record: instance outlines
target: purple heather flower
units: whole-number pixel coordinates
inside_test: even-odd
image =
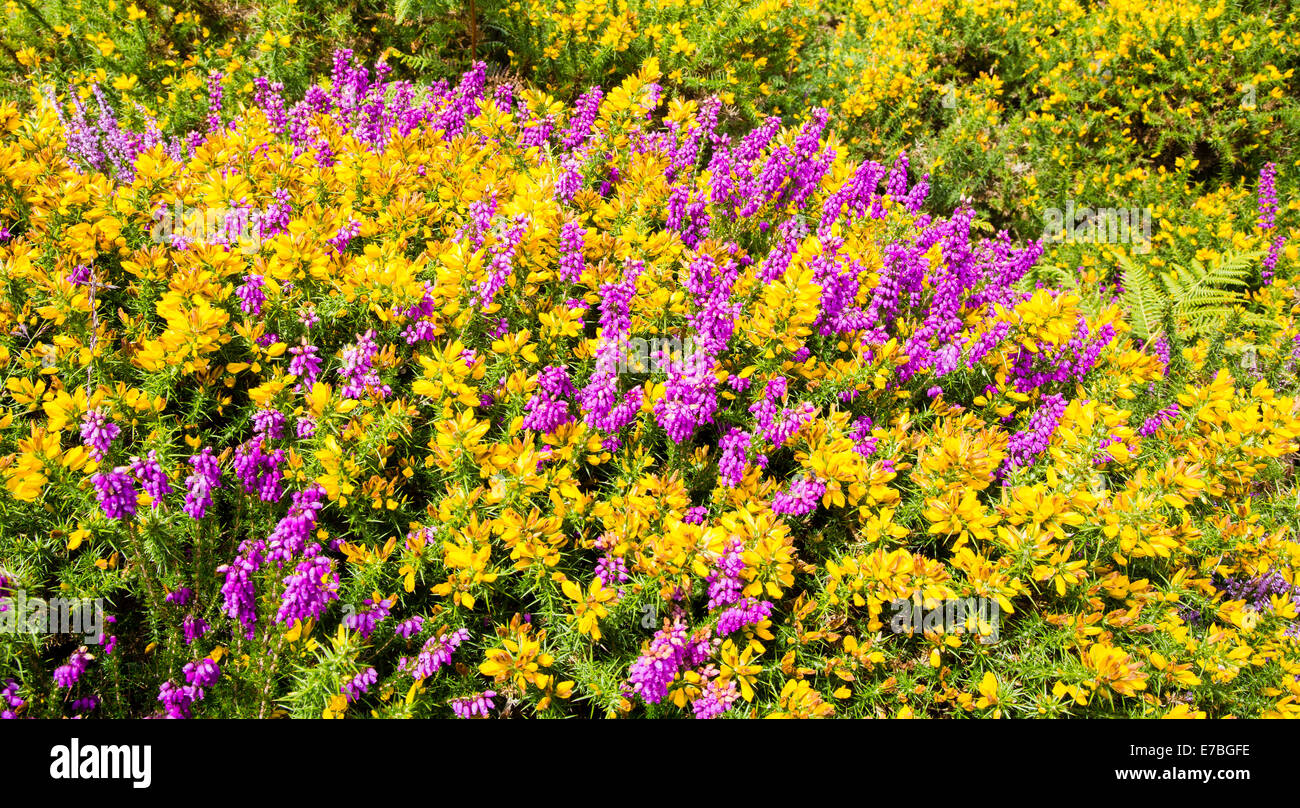
[[[283,448],[268,452],[264,439],[260,437],[255,437],[236,447],[232,467],[245,493],[256,493],[263,502],[278,502],[283,495],[281,466],[287,457]]]
[[[601,288],[600,319],[601,344],[597,352],[596,368],[578,397],[578,402],[588,426],[606,433],[614,433],[635,419],[642,402],[642,389],[636,386],[629,390],[622,401],[618,401],[618,370],[620,358],[625,355],[630,323],[630,303],[636,292],[636,279],[644,269],[644,264],[630,259],[625,265],[622,281],[606,284]]]
[[[419,633],[423,629],[424,617],[417,615],[402,621],[398,623],[395,629],[395,633],[405,639],[410,639],[410,637]]]
[[[581,96],[576,103],[568,127],[562,135],[562,148],[567,149],[575,149],[581,147],[591,135],[592,128],[596,120],[604,93],[600,87],[592,87]]]
[[[205,658],[196,662],[189,662],[182,668],[187,683],[201,689],[211,686],[216,683],[220,676],[220,670],[217,662],[209,658]]]
[[[277,523],[276,527],[266,540],[265,544],[266,552],[264,560],[282,565],[303,553],[308,549],[307,543],[316,524],[318,513],[324,505],[325,491],[318,483],[292,495],[292,501],[287,514]]]
[[[283,91],[285,86],[280,82],[272,82],[264,77],[256,77],[253,81],[255,87],[254,102],[265,113],[271,131],[276,134],[284,134],[287,123],[287,117],[285,113]]]
[[[473,249],[477,250],[483,247],[486,234],[490,231],[492,218],[496,215],[497,201],[495,194],[491,194],[488,198],[475,201],[469,205],[469,220],[457,235],[457,239],[468,235]]]
[[[402,665],[403,670],[407,669],[415,679],[420,680],[429,678],[445,665],[449,664],[456,649],[471,637],[469,631],[463,628],[439,637],[430,637],[425,643],[420,653],[413,664]]]
[[[743,480],[746,468],[746,460],[751,441],[751,434],[733,427],[719,442],[721,453],[719,460],[719,479],[727,487],[734,487],[739,485]]]
[[[770,284],[782,277],[792,261],[803,239],[809,233],[802,217],[790,217],[778,227],[775,245],[764,261],[757,277],[765,283]]]
[[[1270,161],[1261,169],[1258,187],[1258,206],[1259,210],[1258,227],[1265,236],[1276,227],[1276,216],[1278,205],[1276,189],[1276,164]],[[1266,284],[1272,281],[1281,249],[1286,240],[1286,236],[1278,235],[1270,241],[1262,272],[1262,278]]]
[[[254,413],[253,420],[254,434],[268,440],[278,440],[283,437],[286,417],[283,413],[272,409],[262,409]]]
[[[549,365],[538,376],[539,391],[531,397],[527,404],[522,427],[542,433],[548,433],[573,420],[569,412],[569,401],[577,394],[565,368],[561,366]]]
[[[1144,421],[1137,431],[1137,434],[1142,437],[1149,437],[1159,431],[1161,427],[1177,418],[1180,412],[1180,408],[1176,403],[1159,411]]]
[[[1047,448],[1067,405],[1066,399],[1058,395],[1048,395],[1043,398],[1042,406],[1031,416],[1029,424],[1024,431],[1013,434],[1009,440],[1004,469],[1009,470],[1030,464]]]
[[[94,711],[98,707],[99,701],[97,697],[92,695],[87,697],[74,700],[71,704],[72,711],[80,713],[89,713]]]
[[[767,383],[762,397],[748,408],[755,417],[759,433],[764,440],[778,447],[783,445],[806,423],[811,419],[814,409],[811,404],[806,402],[798,407],[782,408],[778,404],[786,398],[788,382],[785,377],[778,376]]]
[[[62,689],[70,689],[75,685],[85,671],[89,662],[94,658],[83,647],[73,652],[66,664],[58,667],[54,672],[53,677],[56,686]]]
[[[294,572],[284,578],[284,589],[281,605],[275,621],[283,625],[290,625],[296,620],[317,620],[324,612],[329,602],[338,599],[339,578],[333,560],[324,556],[316,555],[299,563]]]
[[[1160,360],[1163,372],[1167,374],[1171,359],[1170,346],[1165,334],[1161,333],[1152,346],[1156,356]]]
[[[682,444],[690,439],[696,428],[712,421],[717,408],[717,380],[715,374],[716,360],[705,351],[692,351],[680,362],[670,362],[663,398],[656,400],[654,404],[655,419],[675,443]]]
[[[299,377],[300,381],[295,387],[295,391],[301,392],[305,389],[310,389],[317,379],[322,366],[322,361],[318,354],[318,349],[303,338],[299,346],[290,347],[289,351],[292,356],[289,367],[289,373]]]
[[[19,686],[18,682],[11,678],[6,680],[4,688],[0,689],[0,698],[5,702],[5,709],[0,710],[0,719],[16,719],[17,711],[25,705],[26,701],[18,697]]]
[[[586,231],[578,221],[567,221],[562,226],[559,241],[559,273],[562,280],[571,283],[578,283],[585,267],[584,254]]]
[[[1265,283],[1271,283],[1274,276],[1276,265],[1280,257],[1282,248],[1286,240],[1286,236],[1276,236],[1270,244],[1268,253],[1264,259],[1263,266],[1262,276]]]
[[[1258,193],[1258,206],[1259,214],[1257,225],[1264,232],[1275,228],[1278,198],[1276,192],[1276,163],[1270,162],[1264,165],[1259,174]]]
[[[688,508],[684,516],[684,521],[690,524],[702,524],[707,517],[708,509],[703,506],[696,506]]]
[[[741,696],[733,679],[716,677],[709,680],[703,689],[702,695],[692,702],[692,709],[696,719],[712,719],[728,711]]]
[[[521,214],[507,225],[495,244],[491,247],[489,264],[486,270],[487,278],[477,286],[477,304],[484,307],[492,305],[496,294],[503,288],[512,273],[515,253],[527,232],[529,225],[528,215]]]
[[[290,195],[288,189],[278,188],[271,193],[276,201],[269,204],[261,214],[257,216],[258,237],[262,239],[270,238],[280,233],[287,231],[292,213],[292,205],[290,201]]]
[[[374,365],[374,360],[380,351],[374,330],[370,329],[363,334],[358,334],[355,344],[345,347],[342,353],[342,362],[337,372],[343,380],[341,391],[343,398],[358,399],[370,392],[385,398],[393,392],[388,385],[383,384]]]
[[[378,682],[378,674],[375,668],[371,667],[357,674],[353,679],[341,686],[340,692],[345,695],[349,703],[357,702],[368,691],[370,686]]]
[[[97,498],[105,516],[111,519],[123,520],[135,514],[137,505],[137,493],[127,467],[123,466],[107,472],[96,472],[92,478],[96,491]]]
[[[451,700],[451,706],[455,715],[460,718],[467,719],[477,716],[486,717],[494,708],[493,698],[497,695],[495,691],[487,690],[468,697],[459,698]]]
[[[266,295],[263,289],[264,285],[264,277],[256,274],[250,274],[245,277],[245,282],[236,289],[236,294],[240,299],[240,308],[244,313],[256,316],[261,314]]]
[[[616,586],[629,580],[629,575],[625,560],[621,557],[615,556],[607,551],[597,562],[595,569],[595,577],[599,579],[604,587]]]
[[[209,102],[209,112],[207,120],[208,132],[214,132],[221,127],[220,115],[222,110],[223,102],[222,73],[218,71],[211,71],[208,80]]]
[[[771,506],[774,513],[782,514],[799,515],[810,513],[816,510],[826,489],[825,481],[815,478],[803,478],[792,483],[787,492],[780,492],[775,495]]]
[[[744,627],[758,624],[769,618],[773,607],[772,603],[766,600],[762,601],[747,597],[722,613],[715,628],[717,636],[724,637]]]
[[[202,618],[190,614],[185,617],[182,624],[183,633],[186,644],[189,645],[206,634],[210,627],[208,623]]]
[[[384,599],[376,602],[372,599],[366,599],[363,604],[366,608],[351,613],[345,616],[342,622],[347,629],[359,632],[363,639],[368,640],[378,624],[388,617],[394,601],[390,599]]]
[[[560,165],[562,170],[554,185],[554,192],[556,200],[563,203],[572,202],[573,198],[582,187],[584,179],[582,171],[586,155],[584,151],[578,151],[561,158]]]
[[[107,408],[101,407],[86,412],[83,417],[80,429],[80,434],[83,442],[87,448],[87,453],[93,461],[99,462],[104,459],[112,443],[121,432],[120,427],[111,420]]]
[[[132,472],[152,501],[154,508],[158,506],[166,495],[171,493],[172,489],[166,475],[158,461],[155,450],[149,450],[145,458],[133,457],[131,461]]]
[[[202,519],[213,502],[212,491],[219,488],[221,472],[216,458],[210,446],[204,448],[201,453],[193,455],[188,461],[194,471],[185,479],[186,493],[184,509],[188,515],[195,519]]]
[[[690,668],[700,664],[711,655],[713,644],[708,638],[692,639],[679,617],[669,626],[657,632],[650,642],[647,649],[631,666],[629,672],[630,691],[648,704],[658,704],[667,694],[668,686],[683,668]]]
[[[309,303],[299,308],[298,313],[299,322],[305,327],[309,329],[320,322],[321,318],[317,312],[314,303]]]
[[[740,598],[743,585],[742,574],[745,568],[743,557],[744,543],[740,538],[732,538],[710,572],[707,579],[709,598],[708,605],[709,609],[736,603]]]
[[[723,354],[735,328],[735,321],[741,312],[743,304],[741,300],[732,300],[733,287],[739,276],[739,265],[729,258],[721,264],[708,253],[698,253],[690,263],[682,285],[692,297],[693,307],[686,319],[695,333],[693,341],[706,353],[715,356]]]
[[[67,274],[66,278],[69,283],[75,286],[83,286],[89,284],[92,278],[92,274],[90,266],[86,265],[77,265]]]
[[[1272,597],[1283,597],[1300,606],[1300,586],[1291,585],[1278,570],[1270,570],[1254,577],[1234,576],[1215,584],[1228,600],[1243,600],[1258,612],[1273,611]]]
[[[335,236],[327,240],[328,243],[335,247],[338,253],[344,252],[348,245],[352,240],[360,235],[361,227],[361,222],[351,218],[348,222],[339,229]]]
[[[743,377],[734,373],[730,373],[725,381],[735,392],[747,392],[752,385],[752,377],[747,376]]]
[[[192,685],[178,687],[169,680],[161,685],[157,701],[163,702],[164,712],[169,719],[187,719],[191,717],[191,709],[194,702],[202,698],[202,690]]]
[[[263,550],[264,541],[244,540],[239,546],[237,556],[231,563],[218,567],[216,572],[224,576],[221,592],[223,597],[222,613],[239,622],[244,628],[247,637],[251,639],[257,618],[256,609],[256,591],[252,576],[261,566],[264,560]]]

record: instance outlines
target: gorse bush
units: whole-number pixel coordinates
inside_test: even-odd
[[[617,85],[653,55],[662,65],[664,85],[696,102],[715,94],[725,102],[719,125],[738,136],[773,114],[798,118],[809,106],[826,105],[847,149],[860,158],[886,160],[905,150],[920,173],[945,174],[927,201],[927,213],[942,214],[970,199],[988,221],[1020,238],[1039,238],[1053,211],[1074,208],[1141,210],[1151,221],[1149,249],[1130,257],[1153,275],[1268,247],[1255,241],[1252,183],[1266,162],[1296,167],[1289,136],[1298,126],[1293,92],[1300,28],[1290,8],[1269,3],[1049,4],[1031,0],[982,4],[959,0],[867,0],[816,5],[797,0],[683,0],[671,3],[420,0],[322,5],[312,0],[239,5],[222,14],[208,4],[147,5],[84,1],[6,7],[5,92],[25,104],[24,86],[75,84],[84,98],[96,82],[111,96],[120,117],[140,129],[151,115],[169,136],[200,126],[206,104],[205,76],[214,69],[244,93],[262,76],[296,97],[331,68],[331,52],[341,42],[366,59],[386,58],[398,79],[454,81],[478,57],[489,61],[490,73],[524,80],[570,103],[592,87]],[[1081,273],[1109,284],[1120,280],[1107,250],[1050,241],[1035,274],[1056,285]],[[1291,201],[1294,170],[1279,175],[1281,198]]]
[[[6,78],[0,97],[25,102],[23,86],[99,85],[116,95],[122,116],[136,116],[138,106],[159,120],[167,134],[187,131],[200,122],[206,109],[206,77],[211,70],[221,72],[230,83],[243,87],[259,76],[283,85],[286,91],[300,96],[320,75],[329,71],[336,42],[347,42],[356,52],[375,57],[387,53],[416,58],[423,75],[459,73],[471,64],[466,17],[455,8],[456,4],[399,19],[378,3],[322,3],[315,0],[274,0],[264,3],[234,3],[221,10],[207,3],[96,2],[92,0],[58,0],[54,2],[10,4],[5,10],[3,74]],[[407,69],[404,60],[394,59],[394,68]]]
[[[747,0],[647,2],[532,2],[506,3],[498,13],[511,63],[553,92],[560,88],[572,92],[634,73],[647,58],[657,58],[671,85],[694,97],[718,94],[734,117],[754,122],[767,114],[802,110],[808,90],[807,54],[826,38],[817,4],[802,0]]]
[[[203,122],[187,132],[127,123],[107,94],[53,93],[1,108],[0,477],[0,588],[27,598],[101,598],[110,616],[97,645],[72,636],[13,633],[0,638],[6,716],[773,716],[1013,715],[1292,716],[1297,715],[1296,440],[1300,435],[1292,252],[1279,241],[1271,172],[1259,182],[1259,240],[1271,244],[1269,276],[1250,281],[1252,363],[1237,362],[1243,340],[1208,340],[1177,328],[1168,309],[1136,333],[1119,292],[1096,281],[1062,289],[1035,281],[1044,244],[989,232],[969,203],[936,215],[929,194],[946,176],[854,157],[823,107],[728,132],[722,99],[675,96],[657,59],[622,79],[583,90],[571,104],[476,66],[454,82],[412,83],[335,53],[329,78],[297,95],[271,84],[205,76]]]
[[[1297,350],[1294,221],[1297,17],[1283,5],[970,3],[963,0],[589,2],[141,3],[9,3],[0,53],[0,372],[0,715],[17,716],[937,715],[1296,715]],[[29,606],[58,598],[101,598],[112,619],[86,636],[22,632]]]

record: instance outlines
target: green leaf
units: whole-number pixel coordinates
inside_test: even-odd
[[[1168,302],[1145,268],[1135,265],[1127,256],[1116,254],[1121,267],[1123,286],[1123,305],[1128,314],[1135,335],[1143,340],[1151,340],[1161,329],[1161,323]]]
[[[413,0],[396,0],[393,12],[396,24],[401,25],[409,14]]]
[[[1259,251],[1245,253],[1228,253],[1215,265],[1207,267],[1199,260],[1192,260],[1189,267],[1176,266],[1170,271],[1162,274],[1161,279],[1176,320],[1185,325],[1192,334],[1207,335],[1217,330],[1238,308],[1247,306],[1249,302],[1246,295],[1253,266],[1265,253]]]

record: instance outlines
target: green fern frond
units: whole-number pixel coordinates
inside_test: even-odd
[[[1199,260],[1193,259],[1188,266],[1177,266],[1161,275],[1164,289],[1177,321],[1193,334],[1206,335],[1219,329],[1234,314],[1250,313],[1237,311],[1249,304],[1246,294],[1253,268],[1264,253],[1256,251],[1248,253],[1227,253],[1217,264],[1207,267]]]
[[[1167,299],[1145,268],[1135,265],[1127,256],[1116,254],[1122,271],[1123,295],[1123,303],[1136,336],[1144,341],[1153,338],[1161,329],[1161,324],[1167,305]]]
[[[401,25],[404,21],[410,12],[412,4],[412,0],[395,0],[393,12],[396,24]]]

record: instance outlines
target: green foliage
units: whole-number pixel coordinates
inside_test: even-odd
[[[1281,162],[1282,198],[1294,187],[1298,27],[1295,14],[1260,2],[1214,10],[1039,2],[727,0],[497,2],[493,0],[289,0],[120,4],[114,0],[14,0],[0,35],[0,100],[32,105],[31,91],[45,84],[87,96],[96,83],[138,129],[137,104],[156,113],[168,134],[203,126],[210,72],[225,75],[227,115],[237,113],[255,76],[280,81],[291,99],[331,69],[334,49],[346,46],[367,62],[386,57],[398,79],[452,79],[480,59],[521,86],[565,100],[616,83],[656,59],[673,99],[723,96],[725,132],[777,113],[792,127],[816,104],[832,109],[833,145],[851,163],[909,152],[913,175],[932,171],[931,211],[945,213],[966,200],[988,217],[973,228],[1036,238],[1042,211],[1073,198],[1097,205],[1150,205],[1159,224],[1153,256],[1114,255],[1090,242],[1053,244],[1020,286],[1070,289],[1090,319],[1113,310],[1108,285],[1118,278],[1131,339],[1169,339],[1170,367],[1129,383],[1130,366],[1097,372],[1088,398],[1129,411],[1127,431],[1227,367],[1242,385],[1263,377],[1284,393],[1297,389],[1292,324],[1277,324],[1281,291],[1261,290],[1259,234],[1253,231],[1254,178],[1265,160]],[[283,508],[225,497],[206,525],[157,508],[130,530],[100,517],[86,475],[50,463],[48,485],[60,492],[59,508],[26,507],[0,497],[0,559],[14,583],[31,592],[105,598],[128,648],[102,661],[106,713],[134,716],[156,711],[155,687],[190,659],[177,631],[186,611],[163,601],[168,592],[192,584],[198,603],[219,603],[219,566],[235,556],[240,541],[273,531]],[[598,642],[573,630],[574,602],[560,597],[552,573],[584,580],[600,555],[589,546],[571,547],[557,567],[501,576],[473,605],[430,592],[456,575],[441,551],[448,535],[435,533],[422,553],[409,543],[378,561],[350,563],[340,599],[349,604],[400,590],[404,609],[449,628],[470,614],[475,628],[527,612],[559,669],[576,683],[568,714],[615,715],[630,661],[659,625],[644,614],[662,598],[656,588],[631,586],[604,619]],[[1052,688],[1096,683],[1097,673],[1080,660],[1077,628],[1056,618],[1121,613],[1139,592],[1078,587],[1055,594],[1027,550],[1008,572],[1033,588],[997,645],[944,649],[941,665],[921,637],[883,637],[891,664],[860,669],[837,714],[869,717],[913,688],[974,692],[984,673],[998,672],[1004,714],[1056,716],[1084,712]],[[319,716],[340,698],[340,686],[374,660],[384,682],[397,681],[391,660],[420,653],[420,641],[400,638],[389,621],[367,640],[353,634],[231,636],[219,703],[242,716]],[[372,554],[420,521],[463,530],[472,506],[455,499],[489,489],[492,517],[550,507],[550,488],[530,488],[463,452],[445,466],[403,465],[413,498],[364,488],[321,518],[321,531]],[[137,380],[141,391],[168,399],[170,421],[131,432],[129,445],[158,445],[164,466],[182,472],[191,435],[221,447],[239,443],[250,431],[247,380],[195,384],[174,364]],[[299,444],[313,480],[327,434],[346,433],[345,459],[393,471],[386,458],[418,457],[446,417],[394,410],[352,428],[341,412],[321,417],[318,435]],[[770,645],[790,655],[801,682],[836,676],[828,661],[849,659],[829,639],[852,607],[823,598],[807,608],[780,604]],[[799,584],[824,591],[827,561],[897,545],[888,535],[874,548],[849,513],[827,510],[799,520]],[[471,695],[475,669],[498,640],[482,634],[461,652],[456,676],[406,693],[383,687],[365,705],[381,716],[445,715],[446,699]],[[30,716],[67,713],[46,672],[69,658],[68,641],[22,637],[0,645],[0,670],[29,682]],[[1248,498],[1270,524],[1297,529],[1291,460],[1266,455],[1253,435],[1240,454],[1206,461],[1260,469]],[[923,436],[940,422],[925,386],[885,392],[879,455],[913,470],[918,446],[887,434],[904,423]],[[141,279],[99,300],[124,348],[165,328],[158,280]],[[1204,683],[1197,706],[1216,715],[1265,713],[1263,693],[1284,683],[1275,663]],[[903,499],[890,512],[917,558],[942,558],[952,537],[931,525],[932,497],[905,473],[892,483]],[[1223,537],[1215,521],[1233,500],[1222,493],[1200,497],[1187,511],[1204,531],[1185,542],[1197,560],[1256,559],[1257,539]],[[1169,555],[1151,551],[1124,563],[1128,581],[1154,582],[1166,604],[1214,610],[1222,600],[1172,576]],[[628,493],[647,473],[636,450],[669,443],[648,419],[645,432],[574,483]],[[943,401],[989,419],[1008,401],[975,403],[997,380],[991,367],[962,367],[943,378]],[[794,392],[822,414],[877,388],[877,368],[866,366]],[[718,459],[670,445],[660,453],[692,502],[709,502]],[[1077,497],[1127,482],[1124,463],[1097,472],[1095,441],[1059,470],[1079,477],[1051,487]],[[53,331],[23,332],[0,383],[39,377],[33,345],[88,329],[79,309]],[[1074,534],[1097,581],[1125,547],[1087,512]],[[1184,457],[1167,439],[1201,440],[1197,422],[1187,417],[1140,447],[1153,477]],[[1175,634],[1118,623],[1104,629],[1130,648],[1191,660]],[[324,298],[318,332],[349,339],[369,321],[338,298]],[[515,366],[476,325],[461,335],[484,355],[489,379],[516,385]],[[30,223],[42,214],[26,194],[0,200],[0,222]],[[1145,708],[1101,690],[1087,714],[1122,716]],[[769,476],[784,480],[802,461],[788,447],[765,456]],[[595,517],[568,511],[556,530],[569,537],[587,533]],[[785,352],[752,358],[758,379],[785,372]],[[768,236],[733,231],[726,236],[761,261]],[[503,716],[540,710],[542,687],[504,705]],[[800,336],[818,357],[841,357],[835,337]],[[107,379],[131,373],[125,350],[99,360]],[[526,395],[497,404],[499,426],[524,414]],[[604,203],[589,188],[579,215],[604,223]],[[759,702],[777,702],[775,660],[769,658]],[[321,184],[294,198],[345,209]],[[1150,692],[1168,705],[1181,689],[1153,674]],[[456,233],[452,203],[424,238]],[[253,340],[239,338],[217,365],[241,363]],[[719,420],[741,423],[747,402],[734,395]],[[401,329],[389,319],[377,335],[384,344],[403,344]],[[0,278],[7,299],[24,300],[7,264]],[[263,319],[281,331],[300,322],[289,309]],[[1120,516],[1159,526],[1166,516],[1114,508]],[[1208,672],[1229,661],[1212,649],[1196,661]],[[0,417],[36,414],[14,395]],[[386,214],[406,204],[384,195],[367,203]],[[328,285],[300,279],[297,295],[323,295]],[[1153,362],[1119,343],[1106,351],[1113,357]],[[271,605],[282,575],[267,570],[262,581]],[[67,269],[47,256],[38,272],[55,280]],[[122,272],[121,259],[107,246],[98,266]],[[1012,481],[1045,484],[1039,469],[1017,471]],[[77,362],[75,350],[54,351],[61,373]],[[422,244],[414,238],[391,254],[419,258]],[[430,508],[429,491],[447,499],[450,519]],[[313,218],[315,244],[339,224]],[[385,381],[400,389],[410,371],[386,369]],[[75,204],[54,222],[93,218]],[[0,316],[38,322],[20,303]],[[667,330],[671,305],[645,319]],[[143,230],[127,228],[124,243],[143,246]],[[1258,403],[1240,397],[1232,405],[1253,417]],[[0,447],[13,458],[26,429]],[[1003,426],[1026,427],[1029,408]],[[90,534],[74,548],[85,514]],[[680,715],[661,704],[645,715]],[[212,606],[196,617],[223,620]]]
[[[1168,305],[1161,289],[1144,267],[1135,264],[1130,258],[1122,254],[1117,256],[1121,269],[1121,278],[1124,291],[1123,300],[1128,320],[1133,329],[1135,336],[1145,341],[1153,338],[1159,333],[1161,323]]]
[[[1176,328],[1185,338],[1208,337],[1223,333],[1226,323],[1233,319],[1246,328],[1269,328],[1271,321],[1251,309],[1250,290],[1263,252],[1229,253],[1208,267],[1195,258],[1186,266],[1177,266],[1154,277],[1148,269],[1135,263],[1128,256],[1117,254],[1124,292],[1123,303],[1135,336],[1144,341],[1159,335],[1166,317],[1171,317]]]
[[[1187,267],[1175,266],[1173,270],[1160,274],[1170,308],[1180,329],[1189,336],[1209,336],[1222,330],[1223,324],[1237,313],[1237,308],[1250,306],[1247,296],[1251,285],[1250,281],[1264,252],[1229,253],[1208,268],[1194,258]],[[1243,325],[1267,327],[1270,321],[1254,312],[1241,312]]]

